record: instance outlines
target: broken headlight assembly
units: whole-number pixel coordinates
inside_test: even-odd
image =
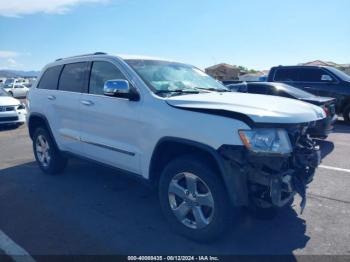
[[[247,149],[255,153],[276,154],[288,154],[292,152],[292,148],[290,140],[287,133],[285,129],[265,128],[256,128],[258,129],[244,130],[239,130],[239,135],[243,143]]]

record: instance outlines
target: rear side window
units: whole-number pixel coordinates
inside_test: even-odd
[[[87,91],[86,84],[86,78],[88,71],[88,63],[84,62],[77,62],[79,63],[66,64],[63,69],[59,82],[59,87],[58,89],[63,91],[78,92],[82,93]]]
[[[62,66],[53,66],[55,67],[51,67],[46,70],[40,80],[39,84],[37,88],[42,89],[56,90],[58,85],[58,80],[60,72],[61,72]]]
[[[293,68],[279,68],[275,70],[277,71],[276,72],[274,77],[274,81],[287,82],[298,81],[298,70]]]
[[[122,79],[126,80],[126,79],[122,72],[114,65],[108,62],[98,61],[97,62],[93,62],[93,65],[91,70],[91,74],[89,88],[89,92],[90,94],[94,94],[103,95],[103,91],[104,83],[108,80]]]

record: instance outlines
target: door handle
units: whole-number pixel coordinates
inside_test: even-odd
[[[303,88],[307,89],[311,89],[311,87],[307,86]]]
[[[91,106],[95,104],[91,101],[89,100],[81,100],[81,103],[86,106]]]
[[[47,98],[50,100],[55,100],[57,98],[53,95],[49,95]]]

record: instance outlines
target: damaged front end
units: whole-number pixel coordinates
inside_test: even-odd
[[[260,208],[281,207],[293,201],[293,197],[297,193],[302,197],[301,205],[301,213],[305,207],[306,199],[306,189],[308,184],[312,181],[316,167],[320,164],[321,156],[319,148],[309,136],[308,131],[311,124],[291,126],[285,128],[289,137],[291,149],[289,153],[282,154],[274,153],[264,153],[254,152],[244,147],[232,147],[224,145],[218,151],[224,158],[228,169],[232,168],[236,171],[239,167],[240,174],[230,181],[236,185],[235,191],[236,193],[234,200],[238,205],[254,205]]]

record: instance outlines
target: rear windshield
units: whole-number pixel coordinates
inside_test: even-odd
[[[307,92],[289,85],[283,84],[278,84],[274,86],[277,88],[275,89],[283,91],[293,96],[293,97],[302,99],[303,98],[307,98],[316,97],[312,94]]]

